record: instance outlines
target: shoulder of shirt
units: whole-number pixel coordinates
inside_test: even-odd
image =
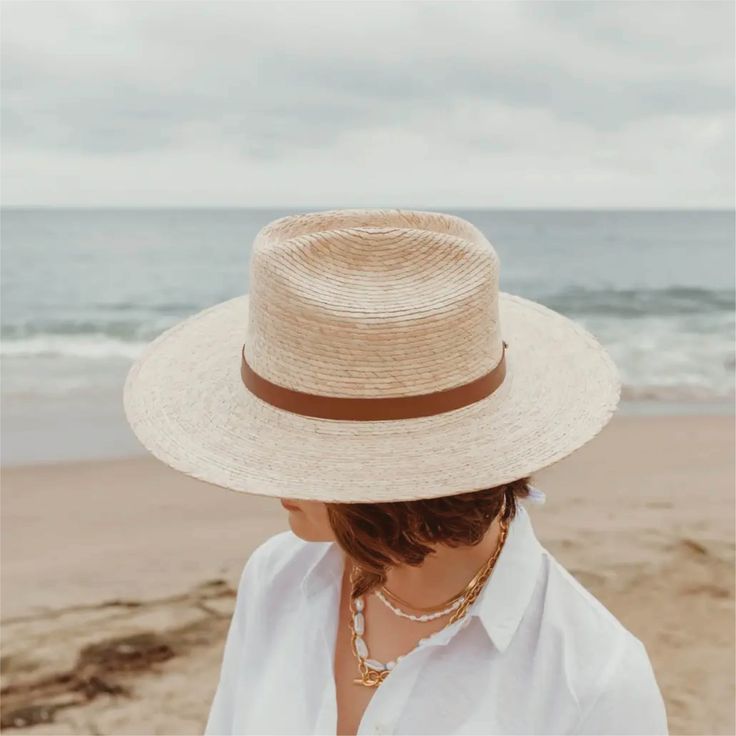
[[[626,681],[620,678],[628,678],[631,689],[635,688],[645,679],[652,677],[651,665],[644,644],[620,622],[608,608],[579,582],[574,576],[545,549],[548,570],[542,625],[553,631],[564,648],[564,668],[568,686],[583,711],[614,683],[618,689],[626,689]]]
[[[550,552],[543,548],[544,554],[548,563],[548,594],[559,595],[556,601],[564,611],[567,621],[571,615],[577,624],[583,625],[583,632],[588,628],[586,624],[597,629],[599,633],[608,633],[612,635],[626,635],[633,636],[602,602],[580,583]],[[555,587],[549,591],[550,583]]]
[[[307,542],[296,536],[290,529],[273,535],[260,544],[251,554],[246,562],[241,577],[241,585],[248,579],[273,583],[285,576],[295,581],[300,581],[312,565],[325,553],[325,548],[331,543],[313,542]]]

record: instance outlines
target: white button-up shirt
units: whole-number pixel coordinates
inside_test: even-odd
[[[431,635],[426,643],[404,657],[374,694],[363,715],[358,734],[667,734],[665,709],[645,647],[598,601],[586,590],[537,542],[527,511],[520,507],[491,577],[465,618]],[[344,558],[336,543],[305,543],[289,531],[271,537],[252,554],[243,571],[225,648],[219,684],[210,711],[205,734],[336,734],[337,713],[333,666]]]

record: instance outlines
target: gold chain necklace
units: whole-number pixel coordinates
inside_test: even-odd
[[[451,606],[465,597],[472,588],[476,585],[479,578],[483,575],[488,563],[486,562],[463,588],[459,593],[444,602],[431,607],[424,608],[414,606],[401,598],[391,591],[385,585],[381,587],[380,591],[383,595],[392,600],[399,605],[421,613],[433,614],[437,615],[441,611]],[[506,509],[506,501],[505,498],[498,514],[502,519]],[[408,618],[415,618],[410,616],[405,616]]]
[[[357,660],[360,676],[352,682],[368,687],[378,687],[388,676],[395,666],[405,655],[398,656],[395,661],[384,664],[370,658],[367,645],[364,638],[366,626],[365,619],[365,600],[360,596],[353,598],[351,593],[350,600],[350,613],[351,645]],[[489,578],[506,540],[508,529],[507,522],[501,521],[499,541],[493,554],[476,577],[476,582],[454,614],[450,618],[446,627],[461,619],[466,615],[469,608],[477,599],[485,583]],[[354,585],[356,569],[353,565],[350,575],[350,582]],[[419,640],[421,644],[427,640]]]

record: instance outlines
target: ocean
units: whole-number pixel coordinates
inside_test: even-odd
[[[2,464],[120,456],[143,452],[124,423],[120,390],[129,365],[150,339],[186,316],[212,304],[248,291],[250,245],[259,227],[291,210],[185,209],[3,209],[1,222],[2,322],[0,353],[2,361]],[[597,336],[618,364],[624,381],[622,412],[732,412],[734,399],[735,259],[734,211],[453,211],[475,223],[494,245],[501,259],[501,289],[536,300],[577,320]]]

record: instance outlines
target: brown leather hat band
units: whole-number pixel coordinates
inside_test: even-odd
[[[466,406],[489,396],[502,384],[506,373],[505,352],[507,345],[504,341],[501,360],[490,372],[469,383],[449,389],[426,394],[401,397],[384,397],[368,398],[336,397],[311,394],[289,389],[270,382],[255,372],[245,359],[244,346],[242,353],[241,376],[246,387],[255,395],[273,406],[305,416],[329,419],[359,421],[407,419],[439,414]]]

